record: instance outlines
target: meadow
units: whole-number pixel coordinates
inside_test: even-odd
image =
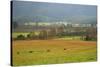
[[[60,4],[54,3],[38,2],[12,1],[11,4],[12,11],[11,16],[11,51],[11,61],[12,59],[11,65],[14,66],[21,66],[34,65],[53,64],[71,63],[84,62],[90,62],[97,61],[97,6],[82,5],[74,4],[68,4],[58,3]]]
[[[97,60],[97,56],[96,41],[89,41],[73,40],[16,40],[12,41],[12,52],[13,50],[12,55],[13,53],[12,58],[12,62],[14,66],[25,65],[32,65],[47,64],[51,64],[66,63],[81,62],[86,62],[95,61]]]
[[[13,32],[12,34],[12,38],[17,38],[18,35],[22,35],[26,37],[28,36],[26,35],[30,33],[28,32]]]

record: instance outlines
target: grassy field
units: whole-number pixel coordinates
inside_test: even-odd
[[[74,41],[70,40],[72,41],[67,40],[69,41],[65,40],[15,40],[17,41],[11,41],[13,42],[12,46],[13,48],[13,57],[12,55],[13,63],[12,61],[13,65],[31,65],[46,64],[50,64],[65,63],[81,62],[83,62],[96,61],[97,57],[96,50],[96,42],[94,41],[84,41],[76,40],[78,41],[72,40]]]
[[[79,40],[83,37],[81,36],[64,36],[60,38],[55,38],[52,40]],[[12,38],[16,38],[20,35],[24,35],[23,36],[27,37],[27,35],[31,32],[13,32],[12,34]],[[40,34],[38,33],[40,32],[35,32],[36,35]]]
[[[30,32],[13,32],[12,34],[12,38],[17,38],[17,36],[22,35],[26,37],[27,37],[28,34],[30,34]],[[38,35],[39,33],[40,32],[35,32],[35,35]]]
[[[82,36],[63,36],[65,37],[57,38],[52,39],[54,40],[81,40]]]
[[[24,35],[26,38],[27,36],[29,33],[30,32],[13,32],[12,35],[13,38],[17,38],[18,35]]]

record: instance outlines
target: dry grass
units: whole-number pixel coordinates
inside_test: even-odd
[[[13,41],[13,65],[27,65],[42,64],[48,64],[63,63],[78,62],[92,61],[96,61],[96,42],[94,41],[74,41],[58,40],[28,40],[30,41],[26,40],[20,40],[18,41]]]

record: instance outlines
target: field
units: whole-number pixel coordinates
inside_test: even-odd
[[[14,66],[19,65],[31,65],[46,64],[50,64],[65,63],[81,62],[83,62],[96,61],[97,59],[96,41],[89,41],[73,40],[18,40],[14,41],[11,42],[13,42],[12,47],[13,54],[12,56],[13,62],[12,62]]]
[[[28,33],[29,35],[29,32],[13,32],[12,35],[13,38],[17,38],[18,35],[24,35],[26,38]]]
[[[22,36],[27,37],[28,34],[30,34],[30,32],[13,32],[12,34],[12,38],[16,38],[20,35],[24,35]],[[35,32],[36,35],[40,34],[38,33],[40,32]]]
[[[52,40],[79,40],[83,37],[81,36],[64,36],[59,38],[55,38]],[[12,34],[12,38],[16,38],[20,35],[23,35],[24,37],[28,37],[26,36],[31,32],[13,32]],[[40,32],[35,32],[36,35],[40,34],[38,33]]]

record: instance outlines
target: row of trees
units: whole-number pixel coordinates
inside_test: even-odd
[[[50,27],[50,29],[48,29],[42,30],[38,29],[38,24],[37,22],[36,29],[38,31],[31,32],[28,34],[26,35],[28,36],[24,36],[22,33],[22,35],[18,35],[17,38],[14,38],[18,40],[31,39],[35,40],[40,39],[42,40],[47,39],[58,38],[66,36],[82,36],[82,38],[80,39],[85,40],[94,40],[92,39],[96,40],[96,33],[97,35],[96,30],[95,28],[87,28],[88,30],[83,32],[83,30],[87,30],[84,28],[80,29],[82,28],[74,28],[74,29],[69,27],[66,29],[64,25],[57,27]],[[17,25],[17,24],[15,23],[13,24],[16,29]],[[36,32],[39,32],[37,35]]]
[[[53,34],[56,32],[52,31],[53,32],[42,30],[44,31],[40,31],[38,35],[35,34],[35,32],[31,32],[28,34],[26,35],[28,36],[22,35],[23,34],[16,36],[18,37],[14,39],[16,40],[27,40],[25,39],[34,40],[44,40],[56,38],[64,37],[66,35],[59,34],[61,33],[57,34]],[[88,35],[81,36],[81,40],[85,40],[88,41],[93,40],[97,40],[97,37],[95,36],[90,35],[92,34],[86,34]],[[72,36],[72,35],[71,34],[71,36]],[[73,36],[74,38],[74,35]]]
[[[37,35],[36,32],[31,32],[28,34],[26,35],[28,36],[26,36],[22,34],[18,35],[17,38],[14,39],[19,40],[31,39],[35,40],[39,39],[43,40],[46,39],[50,39],[56,37],[55,31],[51,30],[52,31],[45,30],[41,30],[43,31],[39,31]]]

